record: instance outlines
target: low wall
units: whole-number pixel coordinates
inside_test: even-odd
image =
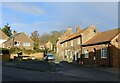
[[[29,55],[32,56],[36,59],[43,59],[44,55],[44,53],[36,53]]]
[[[44,55],[44,53],[36,53],[32,54],[28,54],[30,55],[26,54],[23,54],[23,56],[27,56],[34,57],[34,58],[39,60],[42,59],[43,59]],[[18,54],[11,54],[10,57],[12,59],[14,59],[15,56],[18,57]]]
[[[2,57],[2,61],[9,61],[10,59],[10,54],[2,54],[4,55],[0,55]]]

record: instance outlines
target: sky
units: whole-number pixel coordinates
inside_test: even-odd
[[[118,28],[118,3],[116,2],[2,2],[0,5],[1,10],[0,11],[0,18],[2,18],[2,22],[0,22],[0,27],[2,27],[7,23],[9,23],[11,27],[12,30],[16,30],[18,32],[24,32],[28,35],[32,34],[30,33],[37,30],[41,36],[44,33],[49,33],[49,32],[57,30],[58,31],[63,30],[67,30],[67,29],[70,25],[75,33],[75,27],[77,26],[81,26],[82,29],[84,29],[89,26],[91,25],[95,25],[98,30],[103,31],[109,30],[111,29]]]

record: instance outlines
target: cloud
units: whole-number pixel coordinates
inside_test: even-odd
[[[37,6],[30,5],[27,3],[21,3],[13,2],[9,2],[7,3],[3,3],[3,7],[4,6],[10,9],[11,9],[24,13],[28,14],[37,15],[38,16],[46,13],[45,10],[44,10]]]
[[[49,33],[51,31],[56,31],[54,30],[58,31],[61,30],[65,30],[64,22],[53,21],[49,22],[51,21],[37,21],[39,22],[27,23],[14,23],[9,25],[11,25],[11,29],[14,30],[16,30],[18,32],[24,32],[29,35],[32,34],[30,33],[37,30],[40,34],[40,35],[44,33]]]

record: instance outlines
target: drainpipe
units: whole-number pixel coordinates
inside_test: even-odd
[[[108,50],[109,62],[109,67],[111,67],[111,61],[110,50],[110,43],[108,43]]]
[[[81,61],[83,62],[82,58],[83,60],[82,49],[82,33],[80,36],[80,41],[81,45],[80,43],[81,51]]]

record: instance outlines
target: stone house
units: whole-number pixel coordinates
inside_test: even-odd
[[[17,47],[22,49],[26,49],[33,50],[33,46],[34,42],[23,32],[19,33],[17,33],[12,36],[11,37],[7,39],[8,40],[3,43],[3,48],[9,48],[7,49]]]
[[[0,29],[0,48],[3,48],[2,43],[6,41],[8,40],[6,39],[10,38]]]
[[[64,35],[61,35],[58,39],[56,47],[57,48],[56,51],[57,56],[58,56],[64,59],[64,49],[63,49],[65,46],[65,44],[59,44],[64,40],[68,37],[68,36],[73,34],[72,28],[70,27],[67,28],[69,29],[62,34]]]
[[[98,33],[100,32],[95,28],[96,27],[92,25],[88,27],[87,28],[82,30],[78,25],[76,28],[76,33],[69,36],[63,41],[60,43],[63,47],[64,44],[64,47],[62,48],[64,51],[64,58],[66,58],[66,60],[71,61],[75,61],[80,62],[82,57],[81,55],[82,53],[82,49],[81,45],[90,39]]]
[[[120,51],[120,45],[119,47],[120,39],[120,28],[116,28],[118,29],[115,29],[99,33],[82,45],[83,53],[83,63],[86,64],[94,64],[108,66],[116,67],[120,67],[120,55],[119,57]]]

